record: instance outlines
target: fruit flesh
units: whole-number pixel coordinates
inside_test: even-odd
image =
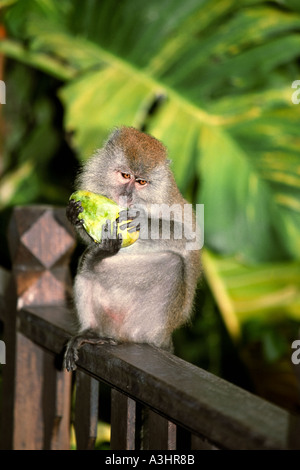
[[[107,220],[111,220],[112,223],[118,218],[121,211],[126,209],[119,206],[113,201],[102,195],[83,190],[75,191],[70,197],[70,200],[80,201],[83,209],[78,216],[79,220],[83,219],[83,225],[88,234],[89,234],[97,244],[101,242],[102,228],[103,224],[105,224]],[[139,237],[139,232],[129,233],[127,229],[121,231],[120,227],[127,222],[123,221],[121,224],[117,223],[117,234],[122,233],[122,248],[132,245]]]

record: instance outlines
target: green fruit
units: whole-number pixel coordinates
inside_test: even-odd
[[[119,212],[126,209],[119,206],[113,201],[104,196],[83,190],[75,191],[70,197],[70,200],[80,201],[83,211],[78,215],[78,219],[83,219],[83,225],[88,234],[92,237],[94,241],[99,243],[101,242],[102,226],[107,220],[111,220],[112,224],[119,216]],[[122,248],[129,246],[137,240],[139,236],[139,232],[128,233],[128,230],[120,230],[120,225],[117,223],[117,233],[122,233]],[[125,224],[125,221],[120,224]]]

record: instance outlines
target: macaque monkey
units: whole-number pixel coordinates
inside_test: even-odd
[[[162,143],[151,136],[133,128],[124,126],[115,130],[108,139],[104,147],[86,162],[78,176],[76,188],[104,195],[126,209],[120,212],[119,223],[123,220],[127,229],[141,232],[138,240],[130,246],[121,249],[122,235],[117,233],[115,222],[111,229],[111,222],[103,225],[101,243],[95,243],[85,230],[78,216],[82,210],[81,203],[71,200],[67,208],[67,217],[77,230],[80,237],[87,247],[80,260],[74,284],[74,299],[79,326],[78,335],[70,338],[65,352],[64,367],[68,370],[75,370],[79,348],[85,343],[102,344],[107,342],[113,344],[125,342],[146,343],[168,350],[172,350],[172,332],[189,319],[200,269],[198,248],[189,249],[190,232],[195,229],[195,217],[192,210],[183,218],[183,212],[187,204],[180,193],[169,166],[166,149]],[[177,215],[169,211],[167,236],[163,236],[163,226],[164,218],[157,209],[157,204],[177,210]],[[159,226],[159,236],[152,236],[151,228]]]

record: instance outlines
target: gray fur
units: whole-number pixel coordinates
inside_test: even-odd
[[[92,330],[100,337],[111,338],[117,341],[147,343],[167,349],[172,349],[171,335],[174,329],[187,321],[190,316],[200,267],[198,251],[187,251],[185,239],[174,240],[171,233],[171,240],[156,240],[139,238],[135,243],[112,254],[101,251],[101,243],[97,246],[85,233],[84,229],[80,226],[79,234],[88,246],[81,261],[75,281],[74,292],[76,311],[80,326],[79,334],[87,330]],[[124,151],[113,143],[121,130],[116,130],[107,141],[106,146],[87,161],[77,179],[77,189],[83,189],[104,195],[118,202],[117,197],[121,190],[115,182],[114,176],[116,171],[132,173]],[[178,204],[182,207],[186,201],[180,196],[167,160],[153,169],[150,174],[144,175],[151,183],[146,187],[137,191],[132,191],[132,206],[142,204],[146,209],[146,218],[149,218],[151,204]],[[70,369],[77,367],[71,364]]]

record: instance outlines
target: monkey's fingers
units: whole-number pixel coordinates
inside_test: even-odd
[[[102,228],[102,239],[112,239],[117,240],[118,238],[117,234],[118,230],[118,226],[116,221],[110,222],[112,221],[108,219],[103,225]]]
[[[118,229],[117,223],[115,222],[114,221],[111,227],[111,221],[107,220],[105,224],[103,224],[102,230],[101,249],[106,252],[110,254],[114,254],[118,252],[120,250],[122,243],[122,235],[117,233]]]
[[[83,219],[78,219],[79,214],[84,210],[82,206],[80,201],[75,201],[71,199],[68,204],[67,208],[66,209],[66,213],[67,217],[72,224],[77,226],[81,225],[82,226],[84,222]]]
[[[126,221],[130,219],[133,219],[133,217],[130,217],[129,210],[130,209],[126,209],[119,212],[119,216],[116,218],[116,222],[119,223],[125,222]]]
[[[128,232],[131,233],[135,232],[140,231],[140,223],[137,223],[137,225],[134,221],[130,221],[124,224],[120,225],[120,230],[124,231],[125,230],[127,229]]]
[[[139,232],[140,230],[140,224],[138,223],[137,225],[132,227],[127,230],[129,234],[130,233]]]
[[[121,248],[123,240],[122,234],[118,233],[120,234],[116,234],[116,238],[113,238],[109,240],[110,245],[109,250],[112,254],[114,254],[118,252]]]
[[[83,212],[84,209],[83,208],[81,204],[81,201],[76,201],[72,199],[70,199],[68,204],[67,209],[75,212],[79,215],[79,213]]]
[[[112,239],[113,239],[117,240],[118,236],[117,232],[118,230],[117,222],[115,220],[112,225],[111,236],[112,234]]]
[[[121,223],[126,221],[135,219],[135,218],[139,217],[140,213],[140,211],[136,209],[130,208],[129,208],[119,212],[119,216],[116,220],[117,223]]]
[[[110,220],[106,220],[106,222],[102,225],[101,236],[101,240],[103,241],[109,239],[111,234],[111,222]]]

